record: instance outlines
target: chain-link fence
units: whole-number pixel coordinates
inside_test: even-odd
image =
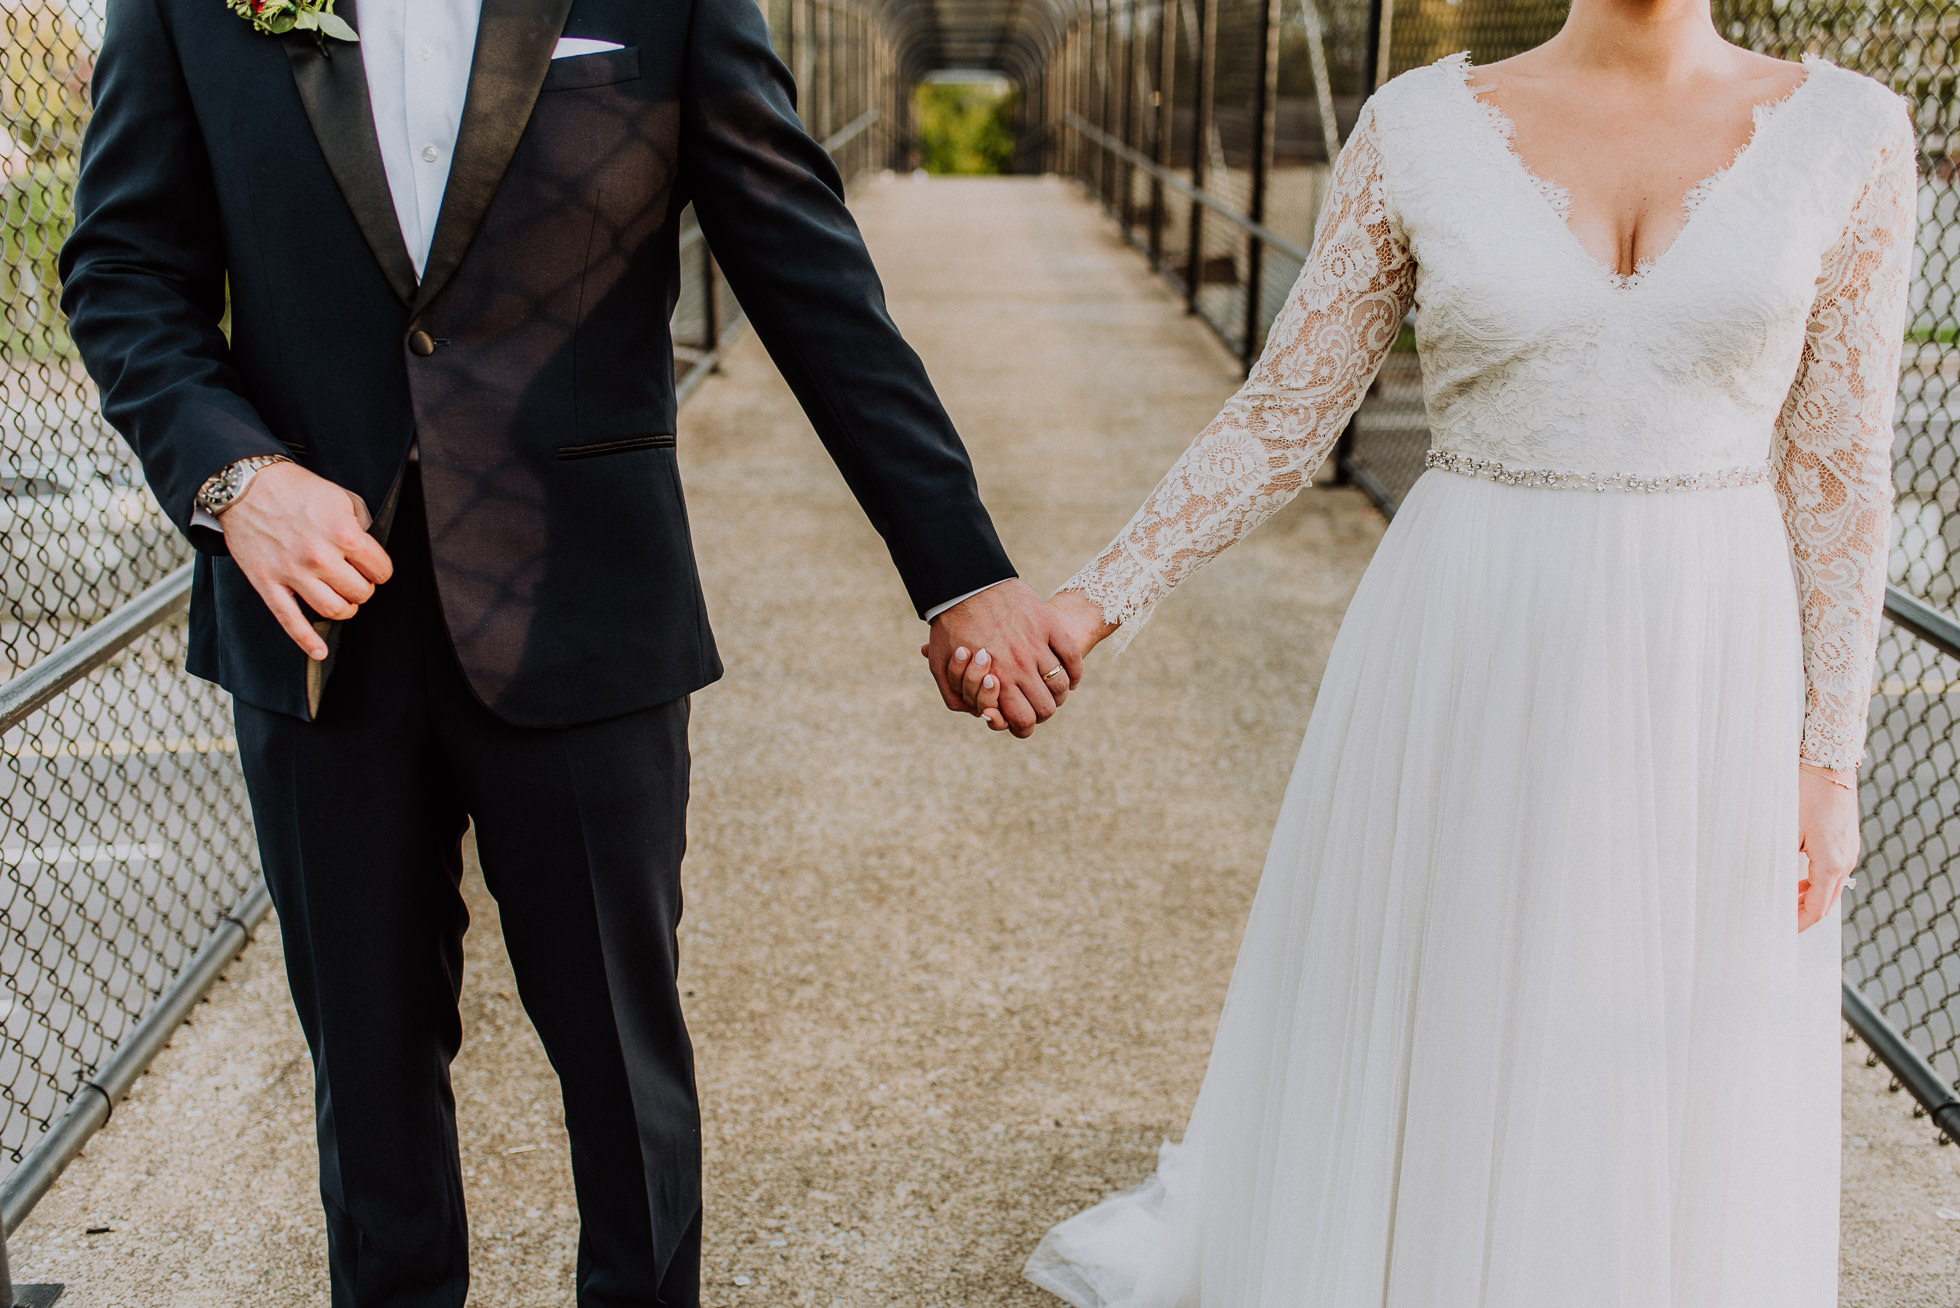
[[[1388,77],[1463,49],[1485,64],[1546,41],[1565,19],[1560,0],[1116,0],[1084,0],[1047,70],[1046,166],[1082,179],[1129,237],[1227,344],[1250,363],[1300,267],[1326,192],[1329,165],[1367,93]],[[1918,602],[1931,608],[1913,628],[1894,622],[1882,638],[1863,791],[1866,855],[1846,917],[1846,980],[1916,1046],[1944,1083],[1960,1078],[1960,765],[1953,728],[1960,664],[1950,640],[1956,581],[1948,559],[1960,546],[1960,465],[1951,425],[1960,408],[1960,319],[1951,276],[1960,263],[1959,0],[1893,5],[1842,0],[1715,0],[1717,24],[1736,43],[1789,59],[1814,54],[1886,82],[1912,102],[1921,153],[1920,232],[1894,448],[1898,496],[1891,560],[1895,618]],[[1412,335],[1406,329],[1339,448],[1338,469],[1391,514],[1422,471],[1429,435]]]
[[[225,701],[215,690],[181,672],[184,629],[179,615],[142,634],[6,731],[0,811],[0,1173],[8,1175],[256,881],[257,869]],[[0,668],[9,689],[93,624],[153,587],[182,591],[189,550],[164,519],[126,446],[104,425],[59,313],[55,258],[67,228],[100,12],[34,3],[6,9],[0,91],[0,236],[7,274],[0,295]]]
[[[182,672],[189,549],[164,518],[128,448],[105,426],[59,311],[55,258],[70,223],[78,147],[88,114],[87,88],[103,23],[103,0],[11,0],[0,8],[0,259],[0,703],[6,765],[0,784],[0,1233],[11,1230],[144,1064],[266,908],[226,697]],[[775,0],[773,18],[779,50],[800,75],[804,116],[849,178],[886,161],[881,125],[891,118],[889,55],[864,13],[805,0]],[[682,399],[708,374],[742,315],[690,214],[683,217],[681,293],[673,322]]]

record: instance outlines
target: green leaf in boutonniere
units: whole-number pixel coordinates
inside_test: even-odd
[[[333,13],[335,0],[225,0],[228,7],[248,20],[257,31],[280,36],[295,31],[311,31],[323,39],[328,37],[355,44],[360,40],[353,27]]]
[[[294,21],[294,30],[316,30],[327,36],[346,42],[357,43],[359,38],[354,29],[345,21],[326,8],[301,9]]]

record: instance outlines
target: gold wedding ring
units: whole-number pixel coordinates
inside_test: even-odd
[[[1065,673],[1065,667],[1060,665],[1049,672],[1043,674],[1042,678],[1045,682]]]

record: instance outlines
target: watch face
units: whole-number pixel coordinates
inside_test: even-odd
[[[228,467],[215,478],[214,482],[206,487],[199,497],[201,507],[214,514],[227,507],[236,496],[240,469]]]
[[[281,456],[261,456],[241,460],[220,470],[199,492],[196,498],[199,507],[215,515],[228,507],[239,498],[246,484],[255,472],[269,464],[286,461]]]

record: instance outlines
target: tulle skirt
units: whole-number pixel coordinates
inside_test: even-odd
[[[1329,662],[1270,848],[1202,1090],[1181,1145],[1165,1144],[1155,1176],[1053,1229],[1028,1262],[1028,1277],[1081,1308],[1825,1308],[1836,1303],[1839,1132],[1837,919],[1797,935],[1796,767],[1804,694],[1797,598],[1785,532],[1771,486],[1654,494],[1516,488],[1431,470],[1407,498],[1354,597]]]

